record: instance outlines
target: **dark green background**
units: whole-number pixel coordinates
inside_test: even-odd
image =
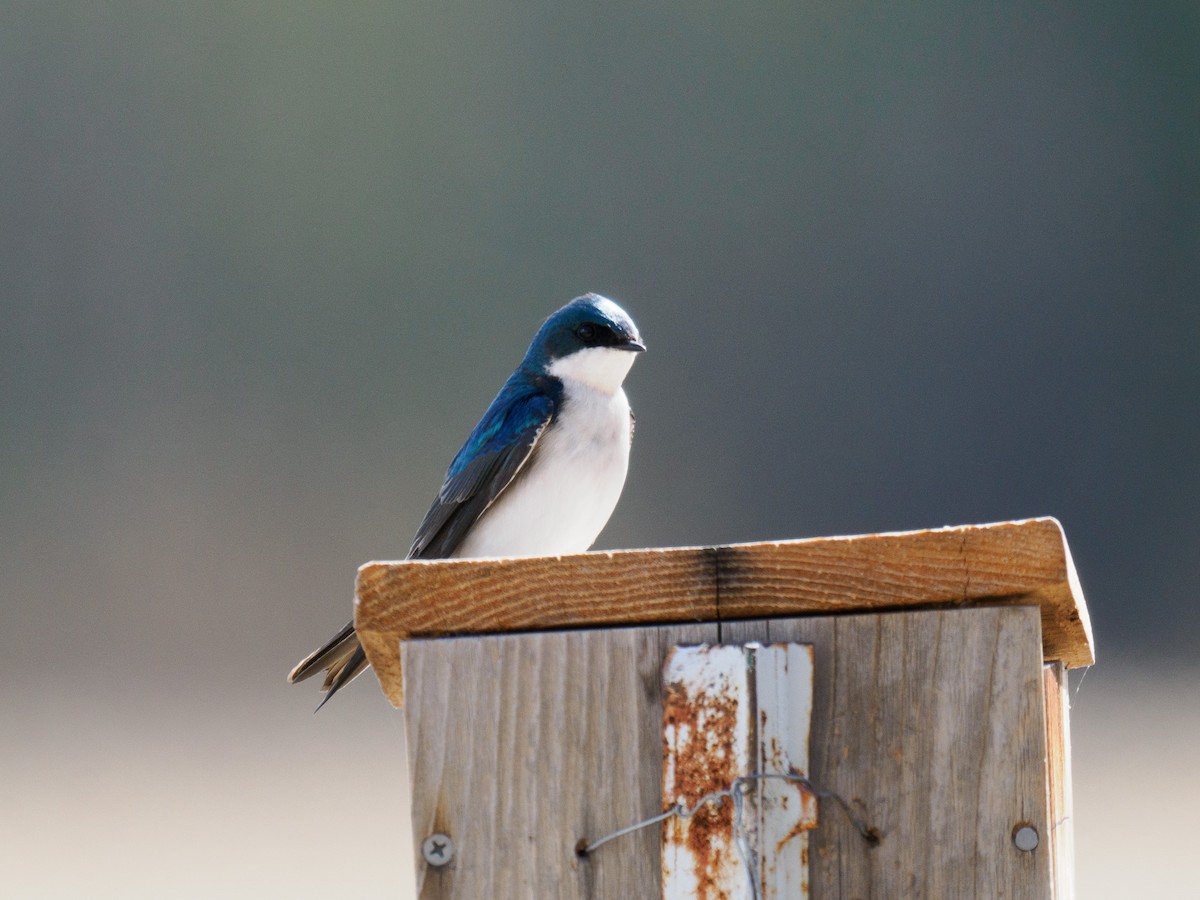
[[[1200,8],[1193,3],[488,3],[293,3],[3,4],[0,26],[0,673],[8,749],[48,765],[45,747],[131,747],[160,761],[168,784],[180,758],[216,771],[247,741],[263,758],[318,760],[281,790],[298,831],[320,837],[319,770],[333,781],[357,747],[400,743],[369,679],[312,719],[315,691],[282,685],[289,666],[347,618],[356,564],[402,554],[452,455],[547,313],[586,289],[612,295],[634,315],[650,348],[626,383],[639,423],[626,493],[598,547],[667,545],[896,530],[1053,514],[1063,521],[1089,599],[1100,660],[1163,667],[1195,662],[1200,620]],[[325,859],[303,855],[296,881],[318,888]],[[256,763],[247,761],[238,801],[255,809]],[[210,799],[231,784],[214,774]]]

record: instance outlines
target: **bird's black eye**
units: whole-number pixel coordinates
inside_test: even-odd
[[[592,343],[596,339],[597,333],[596,326],[586,323],[579,326],[576,330],[576,334],[583,343]]]

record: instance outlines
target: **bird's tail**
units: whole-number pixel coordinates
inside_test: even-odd
[[[299,663],[288,675],[288,682],[293,683],[305,680],[324,668],[327,672],[321,690],[327,692],[318,709],[343,687],[364,671],[368,665],[365,655],[354,629],[353,623],[349,623],[328,642]]]

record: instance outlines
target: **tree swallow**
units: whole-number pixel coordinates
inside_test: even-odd
[[[625,482],[634,421],[622,384],[637,353],[646,350],[634,323],[625,311],[608,298],[590,293],[575,299],[550,316],[537,331],[520,365],[507,380],[450,465],[442,487],[426,515],[406,556],[410,559],[553,555],[586,552],[609,519]],[[368,666],[352,622],[295,667],[288,677],[289,682],[299,682],[325,668],[324,703]]]

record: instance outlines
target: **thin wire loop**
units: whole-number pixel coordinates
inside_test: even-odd
[[[879,831],[854,814],[849,804],[835,792],[818,789],[804,776],[782,773],[753,773],[735,778],[728,787],[703,796],[689,809],[683,803],[679,803],[661,813],[603,836],[587,844],[577,851],[580,856],[586,856],[602,845],[614,839],[656,824],[672,817],[691,818],[705,805],[728,798],[734,800],[735,810],[740,820],[742,788],[753,781],[773,778],[800,783],[819,798],[835,800],[849,821],[870,845],[876,846],[881,840]]]

